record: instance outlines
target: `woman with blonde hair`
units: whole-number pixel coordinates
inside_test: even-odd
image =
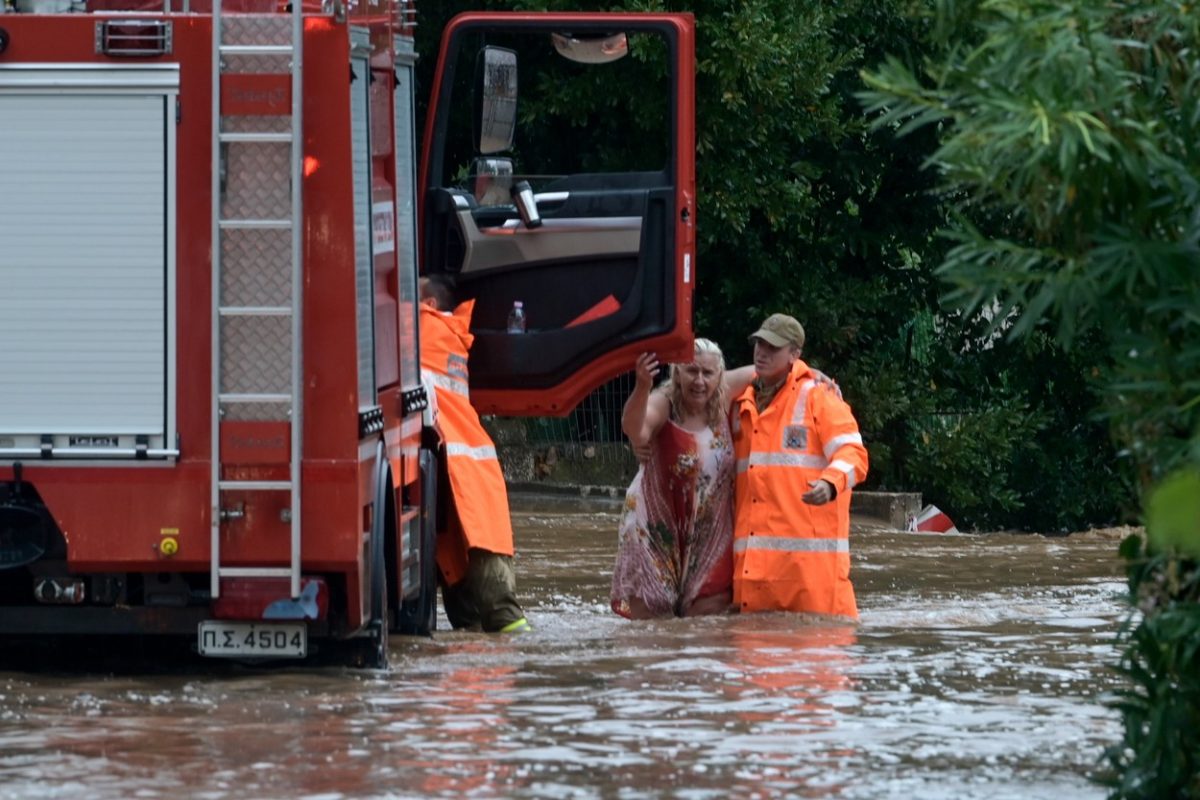
[[[624,407],[621,426],[636,451],[650,451],[627,491],[610,600],[615,613],[632,619],[726,613],[732,601],[732,523],[734,461],[728,417],[731,378],[743,387],[750,377],[746,369],[727,374],[721,349],[709,339],[696,339],[692,362],[672,365],[665,385],[652,389],[658,362],[654,354],[644,353],[635,361],[636,385]]]

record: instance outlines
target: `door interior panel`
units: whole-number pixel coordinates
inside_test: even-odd
[[[668,249],[669,231],[665,225],[667,198],[660,192],[647,194],[638,251],[620,256],[582,252],[564,253],[562,257],[473,272],[466,261],[456,276],[460,299],[475,299],[472,332],[476,336],[469,361],[472,387],[494,388],[512,384],[516,376],[526,388],[550,387],[568,378],[581,364],[614,346],[654,335],[665,321],[673,322],[674,298],[666,290],[664,276],[654,266]],[[515,300],[524,302],[528,328],[523,336],[506,333],[507,316]],[[554,228],[545,227],[521,232],[529,238],[554,238]],[[575,322],[597,307],[609,312],[586,321]]]

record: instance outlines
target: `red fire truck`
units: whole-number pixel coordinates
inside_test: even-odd
[[[387,666],[389,632],[428,634],[435,626],[436,439],[426,425],[416,320],[418,273],[450,273],[475,305],[471,399],[484,414],[560,415],[647,349],[669,358],[690,352],[694,259],[692,19],[688,15],[470,14],[455,18],[444,32],[419,163],[414,125],[415,11],[412,0],[303,0],[9,0],[0,30],[0,637],[174,637],[206,656],[252,659],[303,658],[322,651],[370,667]],[[530,313],[527,333],[506,333],[506,316],[519,299]],[[637,100],[612,93],[633,76],[647,93]],[[533,96],[542,114],[524,119],[518,101]]]

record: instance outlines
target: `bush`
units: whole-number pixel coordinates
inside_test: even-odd
[[[1126,559],[1130,600],[1137,610],[1123,634],[1124,650],[1118,668],[1129,684],[1118,692],[1112,706],[1120,712],[1124,723],[1124,738],[1105,752],[1110,767],[1100,781],[1112,789],[1111,797],[1118,800],[1200,799],[1200,632],[1200,560],[1173,550],[1158,550],[1145,546],[1141,535],[1132,535],[1121,544],[1121,555]],[[1200,542],[1200,527],[1193,530],[1195,541]],[[1193,485],[1200,498],[1200,480]]]

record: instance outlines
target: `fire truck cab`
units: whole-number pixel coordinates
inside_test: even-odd
[[[466,14],[450,22],[444,34],[418,162],[412,0],[295,2],[252,0],[19,0],[0,17],[0,461],[0,637],[159,636],[188,641],[204,657],[300,659],[323,651],[360,666],[386,667],[389,633],[428,634],[435,628],[436,463],[419,364],[417,276],[445,272],[476,305],[470,363],[472,401],[483,414],[566,414],[591,388],[627,370],[638,352],[654,349],[665,359],[690,354],[694,243],[692,19],[688,15]],[[620,69],[647,88],[637,103],[607,90]],[[505,317],[517,300],[529,311],[527,333],[508,334]],[[521,115],[528,96],[537,117]]]

